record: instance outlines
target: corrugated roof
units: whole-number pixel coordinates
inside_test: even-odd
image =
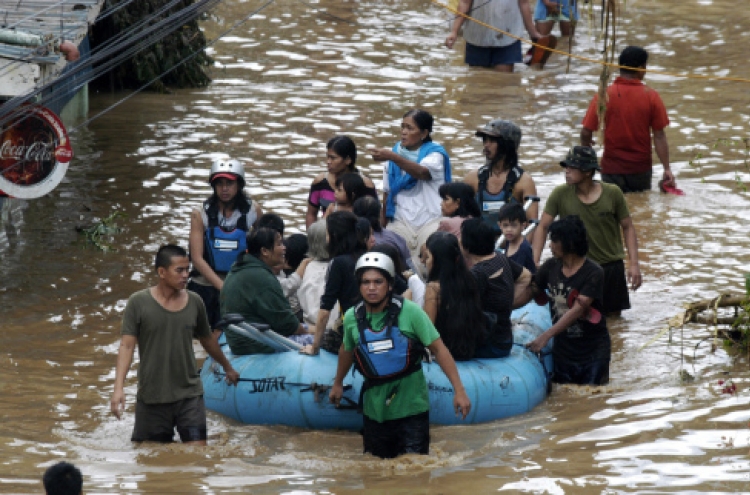
[[[37,86],[58,76],[65,67],[67,61],[54,50],[62,38],[78,45],[88,33],[89,25],[94,22],[105,0],[4,0],[0,5],[0,97],[18,96],[33,91]]]

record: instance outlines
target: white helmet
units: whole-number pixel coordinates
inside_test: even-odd
[[[359,274],[360,270],[371,268],[379,269],[385,272],[390,276],[391,280],[395,279],[395,269],[394,264],[390,257],[382,253],[376,252],[368,252],[361,256],[357,262],[355,268],[355,274]]]
[[[245,181],[245,175],[244,166],[240,161],[232,159],[226,160],[215,160],[212,165],[209,177],[209,183],[213,183],[214,179],[224,177],[233,180],[239,180],[241,187],[244,187]]]

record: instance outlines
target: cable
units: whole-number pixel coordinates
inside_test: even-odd
[[[665,71],[651,69],[635,68],[593,59],[540,45],[535,42],[515,35],[480,21],[458,11],[447,5],[442,4],[436,0],[428,0],[432,3],[440,7],[486,28],[539,48],[565,56],[592,63],[613,68],[664,75],[677,78],[700,79],[705,79],[722,81],[746,82],[750,83],[750,79],[746,78],[692,74],[677,74]]]
[[[177,64],[134,91],[134,92],[116,102],[67,132],[71,134],[77,131],[82,127],[88,124],[99,117],[120,105],[146,88],[162,77],[202,52],[206,48],[210,47],[222,38],[226,36],[255,15],[276,1],[274,0],[268,0],[265,4],[238,21],[227,30],[222,33],[214,39],[207,43],[205,48],[197,50],[182,60]]]

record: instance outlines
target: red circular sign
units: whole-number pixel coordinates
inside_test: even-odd
[[[52,191],[63,180],[73,153],[65,127],[57,115],[48,109],[38,106],[28,105],[21,108],[19,116],[0,129],[0,191],[6,195],[23,199],[31,199],[43,196]]]

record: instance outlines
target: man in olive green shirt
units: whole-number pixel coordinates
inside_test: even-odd
[[[205,446],[207,437],[205,407],[203,399],[203,389],[193,350],[192,338],[198,339],[208,354],[224,368],[227,382],[233,385],[237,383],[239,375],[233,368],[212,336],[203,302],[197,294],[186,290],[190,264],[186,251],[177,245],[161,246],[156,256],[155,268],[159,278],[157,285],[134,293],[129,299],[123,315],[120,346],[118,354],[114,390],[111,400],[111,412],[120,420],[125,406],[124,384],[126,375],[132,363],[135,347],[139,350],[138,388],[134,428],[131,441],[172,442],[175,427],[183,442]]]
[[[586,227],[589,246],[588,258],[604,268],[604,287],[603,306],[605,314],[616,315],[630,307],[627,282],[632,290],[639,288],[642,282],[638,258],[638,246],[637,235],[622,191],[616,186],[593,180],[594,174],[600,169],[595,151],[589,146],[574,146],[560,164],[565,168],[566,184],[558,186],[550,194],[534,236],[533,249],[535,262],[538,267],[550,224],[558,216],[578,215]],[[625,275],[623,239],[628,253],[627,281]]]

